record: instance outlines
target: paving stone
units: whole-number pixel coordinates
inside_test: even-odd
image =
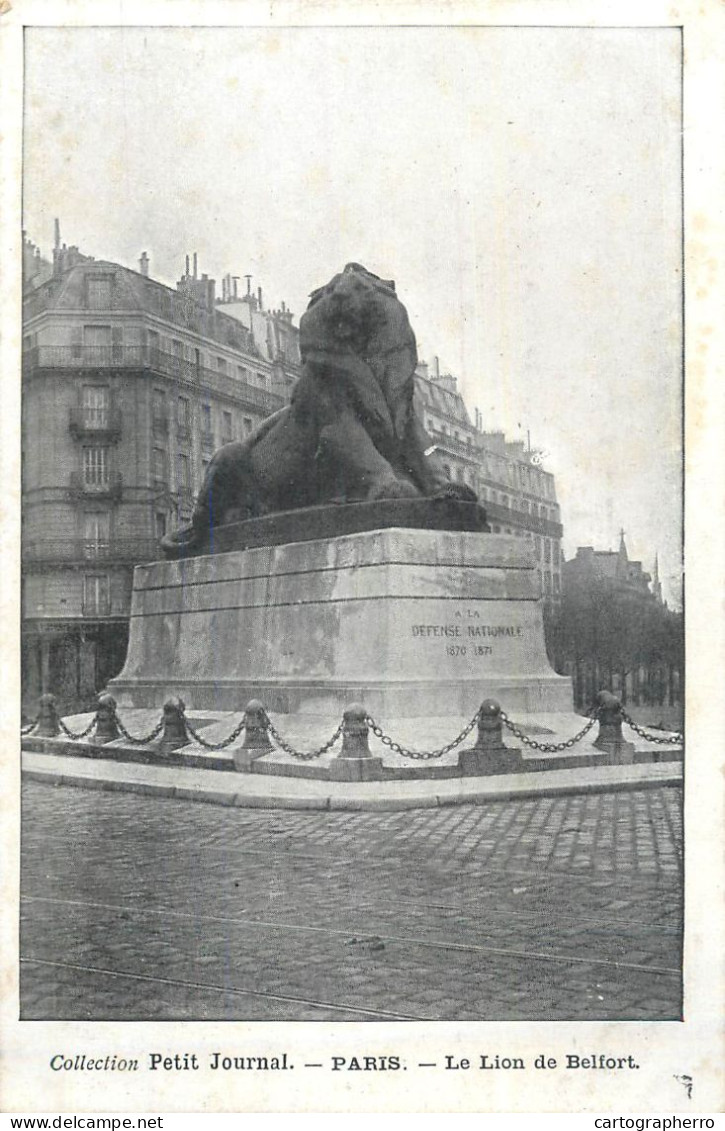
[[[21,998],[23,1018],[378,1020],[387,1015],[449,1020],[676,1018],[681,1008],[682,826],[679,789],[664,787],[619,792],[490,801],[483,804],[397,812],[218,808],[181,800],[79,790],[29,782],[24,786],[21,952],[29,961],[22,966]]]

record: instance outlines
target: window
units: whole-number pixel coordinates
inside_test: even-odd
[[[227,362],[224,358],[218,357],[217,360],[217,368],[219,373],[223,374],[227,374]]]
[[[89,558],[103,557],[109,549],[110,535],[110,515],[106,512],[91,512],[84,515],[84,557]]]
[[[162,512],[157,512],[155,515],[155,530],[156,538],[160,539],[165,536],[167,527],[167,521],[166,514]]]
[[[90,364],[105,365],[111,361],[111,351],[112,339],[110,326],[86,325],[83,329],[82,343],[83,347],[83,356]],[[79,348],[77,356],[82,355]]]
[[[93,489],[105,489],[109,483],[109,448],[99,446],[97,447],[88,447],[83,449],[83,482],[85,487]]]
[[[188,398],[184,397],[179,397],[177,401],[177,425],[180,432],[188,433],[190,425],[190,404]]]
[[[109,310],[112,304],[111,295],[112,276],[86,276],[86,304],[89,309],[100,310]]]
[[[153,390],[152,397],[152,420],[153,424],[157,425],[166,423],[166,400],[164,392],[160,390]]]
[[[248,383],[249,377],[249,373],[246,367],[239,365],[237,367],[237,375],[240,380],[245,383]]]
[[[86,574],[84,578],[83,597],[83,609],[84,615],[108,615],[110,608],[109,577],[105,574]]]
[[[154,448],[152,454],[152,476],[155,484],[160,485],[166,483],[166,453],[163,449]]]
[[[209,435],[212,431],[212,423],[211,406],[208,404],[202,404],[201,408],[202,420],[202,433],[205,435]]]
[[[245,417],[243,419],[243,424],[244,430],[246,434],[250,434],[253,430],[253,423],[251,418]]]
[[[177,489],[189,491],[190,487],[190,479],[189,460],[187,454],[179,453],[177,460],[177,469],[178,473],[177,480]]]
[[[266,376],[263,372],[257,371],[256,375],[258,383],[262,385],[266,385]]]
[[[222,433],[221,438],[223,443],[228,443],[232,441],[232,413],[228,411],[222,411]]]
[[[160,347],[160,340],[158,332],[149,330],[148,334],[149,356],[151,363],[158,363]]]
[[[108,427],[110,392],[109,387],[95,386],[84,386],[82,392],[82,403],[84,426],[91,428],[104,428]]]

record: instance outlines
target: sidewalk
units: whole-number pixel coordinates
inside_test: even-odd
[[[102,758],[85,758],[25,751],[22,756],[22,772],[26,779],[85,788],[135,793],[247,808],[286,808],[336,810],[393,810],[477,803],[489,801],[679,785],[682,781],[682,766],[676,762],[648,763],[625,766],[590,766],[534,772],[436,780],[342,782],[176,766],[145,765]]]

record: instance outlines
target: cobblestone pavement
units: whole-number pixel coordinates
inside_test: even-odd
[[[348,1020],[676,1019],[681,1012],[681,790],[673,787],[383,813],[227,809],[172,800],[27,783],[24,792],[21,928],[21,1014],[24,1019]]]

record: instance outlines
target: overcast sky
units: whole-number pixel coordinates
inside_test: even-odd
[[[667,597],[679,600],[681,520],[681,340],[680,41],[678,29],[426,28],[297,29],[33,28],[26,32],[26,124],[24,226],[49,254],[55,217],[60,216],[63,240],[89,254],[135,266],[142,249],[150,254],[152,275],[174,285],[187,253],[198,251],[200,269],[214,276],[252,274],[270,306],[285,300],[299,318],[310,292],[352,259],[395,281],[427,361],[435,354],[459,379],[470,413],[479,406],[487,429],[501,428],[546,453],[544,465],[556,474],[567,558],[582,544],[616,549],[623,526],[630,554],[650,569],[657,550]]]

